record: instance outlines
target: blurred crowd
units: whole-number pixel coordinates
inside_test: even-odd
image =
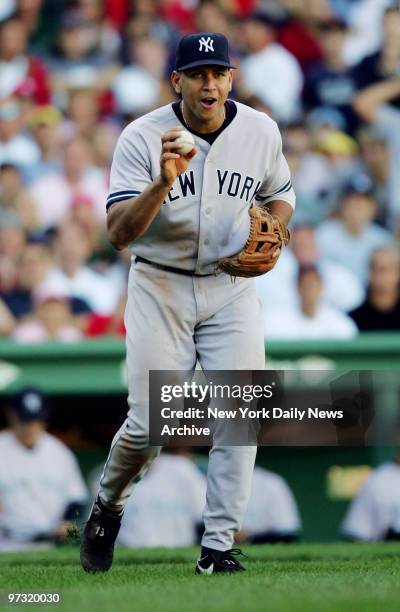
[[[297,208],[293,218],[291,247],[285,250],[273,272],[257,280],[259,293],[265,312],[265,334],[268,339],[349,338],[361,331],[392,331],[400,328],[399,280],[400,276],[400,176],[396,167],[400,154],[400,11],[392,0],[2,0],[0,7],[0,337],[9,337],[20,343],[57,339],[67,342],[107,334],[122,336],[130,253],[113,251],[105,234],[105,205],[113,148],[123,127],[134,118],[175,99],[169,83],[177,40],[191,31],[218,31],[228,35],[236,67],[233,98],[269,114],[279,123],[297,197]]]

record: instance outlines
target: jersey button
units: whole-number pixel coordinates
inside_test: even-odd
[[[205,239],[204,241],[204,245],[207,246],[211,243],[210,242],[209,239]]]
[[[208,216],[211,212],[212,210],[212,209],[211,207],[208,207],[205,212]]]

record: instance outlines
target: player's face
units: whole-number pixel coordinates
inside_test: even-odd
[[[12,429],[17,440],[24,446],[28,448],[34,448],[38,442],[41,435],[45,428],[45,424],[43,421],[35,420],[30,421],[26,422],[20,420],[14,417],[11,422]]]
[[[181,72],[174,72],[172,76],[172,81],[174,88],[177,93],[181,93],[183,99],[185,120],[189,123],[189,127],[200,132],[210,132],[219,128],[223,121],[225,116],[224,107],[225,102],[232,87],[232,70],[217,66],[201,66]]]

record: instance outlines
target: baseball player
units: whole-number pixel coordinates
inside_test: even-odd
[[[6,413],[9,429],[0,432],[0,550],[14,550],[32,547],[44,542],[50,543],[61,541],[65,538],[68,528],[87,503],[87,491],[74,455],[61,441],[45,431],[48,414],[46,406],[46,399],[39,389],[32,387],[24,387],[6,406]]]
[[[126,317],[129,415],[113,440],[100,483],[100,489],[82,537],[81,564],[86,571],[107,571],[112,564],[114,544],[125,505],[137,482],[161,449],[149,446],[149,370],[194,370],[197,359],[204,370],[264,370],[265,362],[262,315],[253,280],[244,277],[260,274],[273,266],[287,237],[286,226],[294,209],[295,198],[286,161],[282,155],[281,138],[276,123],[266,115],[228,99],[233,76],[226,37],[216,33],[197,33],[182,37],[177,48],[176,65],[170,79],[179,101],[155,110],[129,124],[119,137],[112,164],[110,194],[107,201],[109,238],[117,249],[130,248],[133,254],[128,286]],[[256,451],[256,446],[226,446],[214,444],[209,457],[206,504],[203,516],[205,527],[200,556],[196,566],[196,573],[235,572],[244,569],[231,550],[234,533],[240,529],[249,496]],[[184,153],[179,137],[184,129],[193,135],[195,146]]]

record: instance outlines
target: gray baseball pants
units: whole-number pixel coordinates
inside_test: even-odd
[[[125,421],[115,436],[101,477],[99,496],[110,509],[122,510],[134,488],[161,449],[149,446],[149,370],[194,370],[197,359],[204,370],[251,370],[264,369],[265,360],[262,312],[253,280],[239,278],[233,283],[228,275],[206,276],[189,276],[163,271],[144,263],[132,264],[128,285],[128,301],[125,316],[126,331],[129,412]],[[222,551],[231,549],[235,532],[240,530],[248,502],[257,446],[234,446],[218,445],[214,435],[214,444],[209,454],[206,504],[203,515],[205,530],[201,545]]]

